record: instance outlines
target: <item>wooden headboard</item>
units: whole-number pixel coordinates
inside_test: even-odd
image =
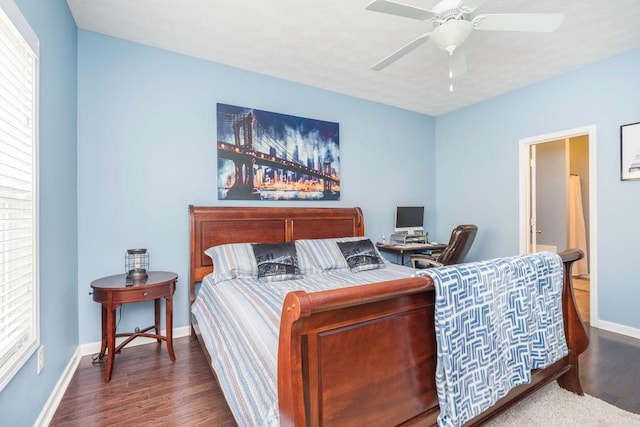
[[[200,281],[213,270],[212,260],[203,252],[208,248],[219,244],[248,242],[257,243],[267,243],[286,242],[301,239],[309,239],[332,238],[352,236],[364,236],[364,222],[361,208],[313,208],[247,207],[204,207],[189,205],[190,227],[190,304],[195,301],[195,284]]]

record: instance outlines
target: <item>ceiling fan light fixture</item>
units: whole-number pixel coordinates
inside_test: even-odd
[[[438,0],[431,10],[424,9],[402,3],[398,0],[374,0],[366,9],[393,15],[426,21],[430,21],[433,28],[431,32],[424,33],[418,37],[372,66],[372,70],[379,71],[431,40],[438,48],[447,52],[449,59],[449,80],[453,79],[467,72],[464,43],[473,30],[493,31],[552,32],[556,30],[565,18],[563,13],[512,13],[490,14],[475,14],[475,10],[487,0]],[[449,91],[453,90],[452,84]]]
[[[455,48],[459,47],[466,39],[470,34],[473,29],[473,25],[470,21],[464,20],[450,20],[436,27],[432,32],[430,38],[436,45],[440,49],[447,51],[451,54]]]

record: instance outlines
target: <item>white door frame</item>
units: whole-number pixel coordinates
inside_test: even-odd
[[[541,143],[570,138],[583,135],[588,135],[589,143],[589,234],[590,238],[589,249],[590,297],[590,324],[595,327],[599,326],[597,299],[598,292],[597,285],[597,259],[597,189],[596,166],[596,125],[588,126],[560,131],[548,134],[519,139],[519,232],[520,242],[519,246],[521,255],[529,252],[527,247],[529,230],[530,206],[531,195],[529,154],[530,146]]]

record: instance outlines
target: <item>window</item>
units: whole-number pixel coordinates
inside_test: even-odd
[[[37,170],[36,161],[38,129],[37,123],[38,65],[38,40],[12,0],[0,0],[0,392],[39,346],[37,235]]]

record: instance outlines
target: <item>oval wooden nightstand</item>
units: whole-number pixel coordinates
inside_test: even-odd
[[[150,271],[146,279],[137,281],[127,280],[126,274],[115,275],[96,280],[91,283],[93,290],[93,300],[102,305],[102,336],[101,349],[99,355],[100,360],[107,354],[107,367],[105,377],[105,382],[109,382],[112,374],[115,354],[135,338],[140,337],[154,338],[159,342],[166,341],[168,353],[172,361],[175,361],[172,339],[172,300],[178,277],[176,273],[160,271]],[[139,302],[149,300],[154,300],[154,325],[145,328],[131,333],[116,333],[116,308],[123,304]],[[160,301],[163,297],[165,301],[166,336],[160,335]],[[127,338],[116,347],[116,337],[127,337]],[[153,329],[155,333],[148,333]]]

